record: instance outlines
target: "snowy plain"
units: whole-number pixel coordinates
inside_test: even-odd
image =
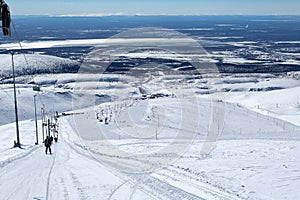
[[[12,148],[15,133],[12,113],[13,107],[11,84],[2,85],[1,100],[6,100],[6,112],[2,112],[2,120],[11,118],[11,122],[0,127],[1,133],[1,196],[5,199],[33,198],[44,199],[186,199],[295,199],[300,195],[298,188],[300,179],[299,160],[297,156],[299,152],[299,91],[299,81],[292,77],[275,77],[271,75],[266,77],[241,75],[233,77],[229,76],[224,78],[229,84],[223,86],[233,91],[226,93],[226,110],[223,130],[212,152],[205,159],[199,152],[204,141],[211,113],[209,95],[202,95],[196,92],[201,112],[201,122],[196,138],[191,141],[189,147],[165,166],[161,166],[150,173],[125,173],[113,164],[108,164],[107,159],[116,155],[100,141],[95,141],[92,146],[89,141],[85,141],[76,134],[76,125],[72,116],[59,118],[59,142],[53,145],[54,156],[44,155],[43,145],[34,145],[35,135],[33,116],[33,98],[34,92],[29,84],[20,84],[18,88],[20,99],[19,104],[24,116],[20,126],[23,150]],[[102,109],[108,113],[108,108],[113,110],[113,118],[108,125],[98,122],[107,140],[117,148],[134,155],[155,152],[169,145],[176,135],[179,128],[187,132],[193,131],[196,127],[178,126],[178,119],[176,98],[164,97],[159,99],[109,101],[94,108],[95,116]],[[47,112],[51,113],[55,110],[62,112],[71,111],[73,74],[67,75],[58,74],[34,78],[44,84],[43,89],[39,93],[38,108],[42,102],[48,105],[52,105]],[[139,139],[138,135],[126,135],[119,130],[122,118],[114,120],[116,112],[129,109],[135,123],[141,124],[164,117],[151,114],[148,108],[163,107],[169,114],[167,124],[161,124],[164,130],[159,132],[158,139],[155,138],[155,126],[150,130],[151,134],[143,139]],[[75,86],[83,85],[85,90],[90,90],[98,94],[107,94],[101,97],[115,99],[114,94],[134,94],[139,97],[139,90],[128,84],[130,77],[122,77],[116,84],[120,87],[110,87],[112,83],[105,85],[94,91],[95,84],[87,84],[88,80],[78,81]],[[162,89],[150,83],[144,86],[150,95]],[[128,157],[126,163],[139,165],[138,161]],[[276,89],[269,91],[256,91],[250,88],[262,89],[271,87]],[[175,84],[179,80],[165,77],[168,83]],[[202,83],[191,83],[192,87]],[[166,155],[161,155],[165,160]]]
[[[1,102],[0,125],[0,197],[4,199],[297,199],[300,195],[300,163],[298,157],[300,150],[300,87],[299,72],[275,74],[260,73],[228,74],[217,75],[217,81],[211,86],[209,79],[215,79],[214,75],[195,76],[188,74],[178,74],[178,68],[174,69],[175,74],[168,74],[162,71],[140,77],[124,74],[67,73],[69,67],[77,66],[79,61],[53,56],[34,54],[25,56],[31,64],[29,68],[21,55],[16,55],[15,63],[17,70],[17,91],[19,110],[22,149],[12,148],[15,137],[15,129],[13,109],[13,94],[9,55],[1,55],[0,66],[1,83],[0,98]],[[53,116],[56,110],[61,114],[58,123],[59,141],[52,145],[53,155],[45,155],[41,132],[41,108],[44,104],[47,117]],[[32,49],[101,44],[105,41],[101,40],[76,40],[24,43],[24,47]],[[227,63],[259,63],[263,61],[240,58],[227,52],[215,52],[216,58],[212,52],[208,61],[215,64],[217,56]],[[144,52],[117,55],[130,58],[169,58],[173,56],[165,52],[152,50]],[[214,106],[224,110],[224,117],[218,118],[216,139],[211,141],[208,135],[214,121]],[[39,145],[34,145],[35,139],[33,96],[36,95],[39,122]],[[94,134],[83,122],[91,122],[99,131],[99,136]],[[18,44],[2,44],[0,49],[18,49]],[[234,46],[256,45],[250,41],[230,44]],[[224,93],[224,99],[212,99],[213,94]],[[190,112],[190,120],[183,119],[185,109]],[[40,93],[32,90],[35,85],[42,87]],[[197,121],[193,120],[193,111],[197,112]],[[221,91],[215,90],[215,86],[223,85]],[[182,57],[172,57],[176,62]],[[208,145],[210,150],[202,151]],[[48,72],[58,69],[54,74]]]

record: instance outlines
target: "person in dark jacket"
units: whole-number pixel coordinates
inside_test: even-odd
[[[44,142],[46,148],[45,153],[47,154],[49,148],[50,156],[52,154],[51,151],[51,146],[52,142],[50,137],[48,136],[47,136]]]

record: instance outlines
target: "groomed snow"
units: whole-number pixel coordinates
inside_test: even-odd
[[[167,75],[161,72],[148,77],[149,79],[141,84],[141,79],[127,75],[67,74],[53,74],[18,77],[17,92],[20,117],[20,135],[23,149],[12,148],[15,137],[14,113],[12,83],[1,84],[0,98],[2,103],[0,119],[0,197],[6,199],[202,199],[297,199],[300,194],[298,188],[300,184],[300,164],[297,156],[300,150],[299,94],[300,86],[298,72],[280,76],[269,74],[228,74],[214,84],[222,84],[226,90],[224,102],[218,102],[225,105],[225,119],[221,133],[211,152],[205,156],[200,154],[212,119],[212,104],[209,93],[213,94],[217,92],[208,80],[216,75],[205,75],[197,79],[180,75]],[[70,113],[84,113],[77,116],[93,119],[105,137],[98,140],[87,141],[88,132],[82,136],[79,132],[81,124],[72,116],[59,117],[59,142],[52,145],[53,155],[45,155],[42,143],[40,113],[41,104],[45,104],[46,116],[50,116],[56,111]],[[199,110],[199,123],[196,127],[191,118],[187,123],[181,123],[181,106],[190,109],[195,101]],[[34,145],[35,139],[33,97],[36,93],[39,121],[39,145]],[[189,145],[179,153],[162,153],[163,148],[173,146],[174,150],[187,140]],[[153,171],[142,173],[119,169],[131,169],[137,166],[146,167],[157,166]],[[30,83],[19,81],[23,79],[33,81],[41,86],[42,91],[37,94]],[[109,119],[107,123],[100,121],[102,110]],[[73,110],[76,100],[82,102],[80,110]],[[186,137],[192,132],[196,132],[196,137],[192,139]],[[182,88],[181,96],[176,96],[176,88]],[[111,150],[112,146],[126,154],[121,154]],[[148,161],[140,160],[140,155],[147,155]],[[159,97],[149,98],[156,94],[164,94]],[[92,99],[97,103],[90,108]],[[185,133],[176,139],[178,132]],[[159,161],[153,164],[153,159]],[[92,116],[88,115],[92,109]],[[99,113],[100,119],[96,118]]]

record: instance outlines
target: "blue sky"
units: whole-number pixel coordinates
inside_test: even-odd
[[[17,15],[97,15],[109,15],[113,14],[132,15],[136,14],[151,15],[160,15],[164,14],[171,15],[234,15],[238,14],[251,15],[300,15],[300,0],[218,0],[25,0],[5,0],[10,5],[12,14]]]

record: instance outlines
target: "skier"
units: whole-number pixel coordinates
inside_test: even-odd
[[[46,148],[45,153],[47,154],[49,148],[50,156],[52,154],[51,151],[51,144],[52,142],[50,137],[48,136],[47,136],[44,142]]]
[[[57,143],[58,139],[58,131],[55,131],[54,141]]]

